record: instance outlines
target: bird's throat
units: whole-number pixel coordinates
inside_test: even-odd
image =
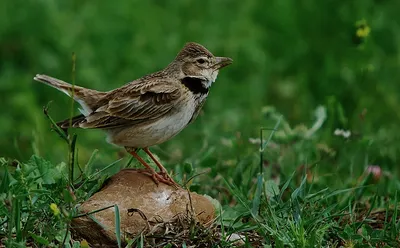
[[[181,81],[183,85],[184,85],[194,94],[207,94],[209,90],[208,88],[204,86],[203,81],[203,79],[194,77],[184,77]]]

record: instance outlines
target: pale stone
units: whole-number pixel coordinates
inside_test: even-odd
[[[215,209],[210,200],[203,196],[196,193],[190,192],[190,202],[188,190],[177,188],[161,183],[157,186],[150,177],[134,170],[122,170],[117,174],[110,178],[103,188],[80,206],[79,210],[83,213],[87,213],[112,205],[118,205],[120,214],[121,226],[121,234],[125,237],[133,237],[143,232],[153,231],[152,233],[157,232],[152,224],[156,222],[168,222],[180,214],[187,215],[189,211],[201,225],[210,225],[215,217]],[[115,229],[115,208],[111,208],[86,216],[74,219],[72,224],[75,233],[79,236],[86,239],[91,245],[115,245],[116,240]],[[141,216],[138,212],[132,212],[128,214],[128,209],[137,209],[145,215]]]

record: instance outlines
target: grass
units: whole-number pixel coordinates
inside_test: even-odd
[[[236,164],[227,164],[232,169],[219,172],[224,178],[211,178],[210,173],[194,176],[197,172],[189,165],[176,165],[181,180],[191,178],[186,185],[192,189],[199,189],[219,200],[222,204],[220,215],[212,227],[206,228],[197,225],[189,218],[181,230],[187,234],[165,239],[157,239],[162,246],[171,247],[195,245],[202,247],[232,247],[233,243],[228,241],[228,237],[239,234],[245,247],[261,246],[270,247],[395,247],[400,244],[400,223],[397,185],[399,180],[381,169],[368,172],[368,157],[364,150],[364,139],[342,138],[339,149],[328,148],[320,145],[323,141],[317,135],[326,117],[325,108],[319,107],[316,111],[316,119],[310,128],[292,129],[280,114],[271,109],[268,113],[268,119],[275,122],[275,128],[260,128],[260,138],[254,139],[240,150],[247,151],[239,156]],[[101,187],[102,183],[109,175],[106,170],[93,172],[91,167],[96,159],[96,151],[86,165],[71,177],[73,168],[80,168],[73,157],[80,154],[75,152],[76,135],[72,134],[66,136],[61,130],[55,129],[69,147],[70,156],[73,166],[67,163],[53,165],[44,159],[34,155],[29,161],[23,162],[1,158],[1,168],[4,174],[0,185],[1,209],[1,226],[0,233],[3,243],[10,247],[23,247],[27,244],[50,247],[64,246],[71,247],[85,247],[86,243],[70,233],[70,221],[78,215],[76,211],[78,204],[87,199]],[[129,237],[125,242],[118,238],[118,248],[124,243],[140,247],[155,246],[154,237]],[[291,173],[286,174],[283,166],[291,161],[296,154],[308,162],[292,168]],[[365,167],[353,168],[354,159],[359,156],[364,158]],[[212,188],[202,187],[203,181],[208,181],[222,193],[216,194]],[[331,179],[343,174],[356,175],[356,177],[343,177],[340,183]],[[205,152],[200,154],[199,161],[206,161],[209,155]],[[116,223],[120,223],[118,206],[115,206]],[[109,166],[115,173],[118,169],[114,163]],[[270,133],[264,140],[263,130]],[[354,153],[348,148],[349,141]],[[116,234],[120,234],[120,229],[116,228]],[[260,145],[258,152],[255,143]]]
[[[217,55],[233,57],[235,63],[221,72],[198,119],[174,139],[152,149],[173,173],[175,179],[193,191],[210,196],[221,204],[221,210],[214,226],[205,229],[192,224],[189,218],[176,232],[184,230],[185,235],[168,239],[171,247],[213,243],[218,247],[232,247],[228,237],[244,237],[244,247],[399,247],[399,212],[400,172],[399,168],[400,134],[398,130],[400,102],[399,93],[399,3],[395,1],[358,0],[354,1],[238,1],[210,0],[199,1],[179,0],[169,3],[121,0],[118,5],[112,2],[97,3],[77,1],[62,2],[5,0],[0,2],[0,86],[2,113],[0,120],[0,242],[10,247],[61,247],[87,247],[86,243],[70,233],[70,221],[78,215],[76,207],[100,189],[104,181],[123,167],[140,166],[120,149],[107,144],[101,131],[71,130],[68,135],[57,129],[51,129],[52,119],[61,120],[77,111],[69,99],[51,89],[31,82],[35,73],[45,73],[76,84],[100,90],[109,90],[167,65],[186,41],[198,41]],[[152,242],[146,235],[128,238],[127,243],[136,247],[144,247]],[[43,115],[44,104],[47,112]]]

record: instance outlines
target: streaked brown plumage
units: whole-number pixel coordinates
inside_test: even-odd
[[[156,182],[160,181],[170,184],[176,183],[170,178],[165,169],[154,157],[149,150],[148,147],[162,143],[176,135],[196,118],[207,97],[210,86],[216,79],[219,69],[231,64],[232,59],[224,57],[215,57],[205,48],[199,44],[191,42],[186,44],[176,57],[165,69],[145,76],[114,90],[104,92],[71,85],[63,81],[44,75],[36,75],[34,79],[49,85],[61,91],[74,98],[81,106],[81,115],[58,123],[63,128],[75,127],[88,129],[93,128],[102,129],[107,132],[109,142],[124,147],[147,168],[146,173],[150,174]],[[154,161],[161,171],[157,173],[135,153],[139,147],[143,149]]]

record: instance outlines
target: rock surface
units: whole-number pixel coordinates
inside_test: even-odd
[[[112,205],[118,205],[120,214],[122,240],[126,237],[133,237],[143,232],[148,232],[157,233],[157,227],[162,223],[168,222],[180,215],[188,215],[189,212],[200,224],[206,225],[210,224],[215,217],[215,208],[209,199],[203,196],[190,192],[190,199],[188,191],[181,188],[177,188],[161,183],[157,186],[149,176],[139,173],[134,170],[122,170],[111,178],[103,188],[80,206],[81,213],[87,213]],[[116,245],[115,224],[115,208],[108,208],[108,209],[94,213],[90,215],[74,219],[72,225],[74,232],[80,237],[84,238],[92,245]]]

